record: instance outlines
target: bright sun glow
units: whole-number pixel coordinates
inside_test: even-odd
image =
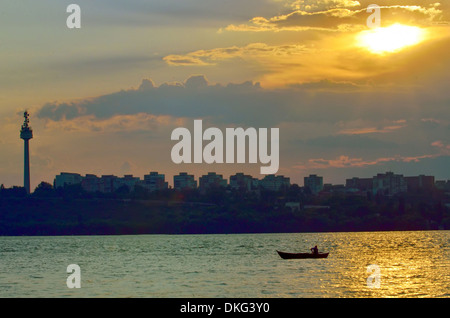
[[[418,27],[402,25],[400,24],[395,24],[388,27],[374,29],[360,32],[357,37],[358,44],[363,47],[376,54],[392,53],[403,49],[406,47],[418,44],[424,39],[424,30]]]

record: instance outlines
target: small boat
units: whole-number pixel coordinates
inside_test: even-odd
[[[316,254],[310,253],[290,253],[282,252],[277,250],[277,251],[281,258],[286,259],[298,259],[317,258],[327,258],[329,253],[320,253]]]

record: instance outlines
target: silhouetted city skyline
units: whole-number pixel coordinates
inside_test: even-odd
[[[390,195],[404,193],[410,190],[431,189],[435,187],[445,189],[450,180],[435,180],[434,176],[419,175],[415,176],[405,176],[391,172],[379,173],[371,178],[352,177],[347,179],[345,184],[338,184],[324,183],[322,176],[312,174],[304,178],[303,186],[290,182],[290,178],[283,175],[267,175],[259,179],[250,175],[239,172],[225,179],[222,174],[213,172],[200,176],[197,181],[194,175],[184,172],[173,176],[173,186],[169,186],[165,174],[153,171],[141,178],[130,175],[125,175],[121,177],[113,175],[101,175],[87,174],[83,176],[78,173],[63,172],[56,176],[53,183],[54,188],[77,184],[82,185],[83,189],[89,192],[113,192],[123,186],[127,186],[131,190],[136,186],[141,186],[150,191],[163,190],[171,188],[178,190],[189,189],[205,189],[211,187],[229,187],[233,189],[241,188],[251,191],[260,187],[269,190],[277,191],[295,184],[302,187],[308,187],[312,193],[316,195],[324,190],[333,190],[345,189],[345,192],[370,191],[375,194],[379,192]]]

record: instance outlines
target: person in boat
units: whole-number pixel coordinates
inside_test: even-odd
[[[317,255],[318,254],[318,250],[317,245],[316,246],[310,249],[312,253],[313,254]]]

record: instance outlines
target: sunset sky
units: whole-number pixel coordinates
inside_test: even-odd
[[[164,174],[171,184],[173,174],[185,171],[199,176],[212,170],[227,176],[236,172],[244,172],[259,177],[260,164],[192,164],[176,165],[171,160],[171,132],[178,127],[193,128],[193,119],[203,119],[204,127],[280,128],[280,168],[277,174],[289,176],[292,182],[303,186],[303,177],[313,173],[323,176],[325,183],[343,184],[349,176],[370,177],[379,172],[391,171],[406,175],[434,175],[437,180],[450,178],[450,1],[438,0],[359,0],[96,0],[19,0],[3,0],[0,12],[0,182],[6,186],[23,185],[23,142],[19,137],[23,110],[28,109],[35,138],[30,141],[32,190],[41,181],[53,182],[54,175],[64,172],[142,176],[153,170]],[[81,29],[68,29],[66,8],[71,2],[81,6]],[[381,30],[371,30],[367,25],[367,7],[374,2],[381,7]]]

